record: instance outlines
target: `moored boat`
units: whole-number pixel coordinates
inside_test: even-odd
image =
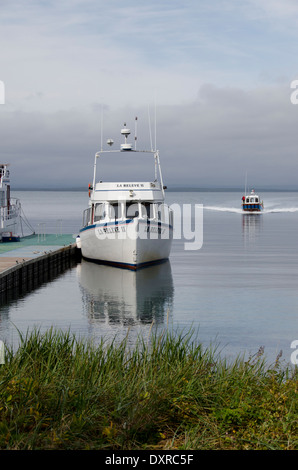
[[[89,186],[89,207],[84,211],[83,222],[77,246],[81,248],[83,258],[101,263],[114,265],[131,269],[137,269],[169,258],[173,235],[173,212],[165,202],[165,188],[162,177],[159,155],[158,150],[141,150],[133,149],[131,144],[126,141],[131,131],[125,125],[121,132],[125,139],[119,150],[102,150],[95,154],[93,184]],[[154,157],[155,171],[155,179],[151,181],[139,182],[134,181],[110,182],[96,181],[97,159],[104,157],[106,153],[112,154],[116,152],[131,153],[138,152],[147,153]],[[107,143],[110,147],[114,142],[110,138]]]
[[[242,196],[242,210],[245,212],[260,212],[264,209],[264,205],[262,200],[261,202],[259,195],[255,194],[255,190],[253,188],[250,193],[251,194]]]
[[[0,164],[0,242],[16,241],[20,241],[20,237],[17,232],[19,225],[21,214],[21,204],[19,200],[11,197],[10,184],[10,172],[8,168],[10,164]]]

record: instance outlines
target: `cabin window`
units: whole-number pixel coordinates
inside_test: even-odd
[[[94,222],[95,222],[99,221],[105,217],[105,215],[104,204],[100,203],[95,205],[94,214]]]
[[[5,193],[4,191],[0,191],[0,204],[1,206],[5,206],[6,204],[5,197]]]
[[[143,218],[153,219],[152,218],[154,217],[154,209],[153,204],[145,202],[146,203],[141,203],[141,213]]]
[[[120,203],[115,203],[110,205],[110,218],[113,219],[117,219],[121,218],[121,207]]]
[[[126,217],[129,218],[134,218],[139,216],[139,204],[137,203],[131,203],[126,206]]]
[[[246,203],[249,203],[249,197],[246,198]]]

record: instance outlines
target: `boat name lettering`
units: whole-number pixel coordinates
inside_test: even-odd
[[[132,184],[134,183],[128,184],[125,183],[123,184],[120,183],[116,185],[117,187],[132,188],[144,187],[144,184],[139,184],[138,183]]]
[[[126,231],[126,227],[124,226],[120,227],[116,226],[114,227],[106,227],[98,228],[97,231],[98,234],[112,233],[116,233],[120,232],[120,228],[122,233]]]
[[[158,233],[160,234],[165,232],[165,229],[160,228],[162,227],[151,226],[147,226],[146,229],[147,232],[154,233]]]

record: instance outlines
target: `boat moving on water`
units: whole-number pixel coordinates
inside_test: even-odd
[[[246,212],[261,212],[264,208],[263,201],[260,201],[260,197],[256,194],[254,189],[252,189],[250,194],[242,196],[242,210]]]
[[[125,125],[121,132],[125,139],[119,150],[102,150],[95,154],[93,184],[89,186],[89,207],[83,212],[83,223],[77,244],[81,251],[83,258],[101,263],[114,265],[131,269],[137,269],[169,258],[173,236],[173,212],[165,202],[165,188],[162,177],[159,155],[157,150],[150,151],[133,149],[131,144],[126,141],[131,131]],[[155,171],[155,181],[137,182],[130,181],[126,182],[96,182],[96,173],[97,159],[116,152],[131,153],[147,153],[154,157]],[[106,142],[110,147],[114,140],[110,139]]]

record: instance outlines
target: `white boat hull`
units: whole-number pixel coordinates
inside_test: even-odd
[[[140,150],[132,149],[132,145],[126,142],[130,132],[125,123],[121,133],[125,137],[125,142],[118,151],[104,150],[95,153],[94,164],[93,183],[89,185],[89,206],[83,213],[83,227],[80,232],[80,241],[76,244],[81,246],[81,251],[83,258],[103,263],[134,269],[168,259],[170,252],[173,236],[173,212],[165,203],[165,188],[162,177],[158,150]],[[96,177],[97,159],[115,152],[123,152],[122,155],[134,155],[140,152],[144,155],[148,154],[154,157],[154,180],[140,181],[105,181],[101,179],[96,184]],[[106,142],[110,145],[114,142],[110,139]],[[141,164],[138,155],[137,160],[137,166]]]
[[[102,263],[111,264],[132,269],[137,269],[141,267],[167,259],[170,253],[173,236],[173,228],[169,224],[153,222],[140,219],[129,219],[129,220],[105,223],[97,223],[83,228],[80,233],[81,254],[84,258]]]

